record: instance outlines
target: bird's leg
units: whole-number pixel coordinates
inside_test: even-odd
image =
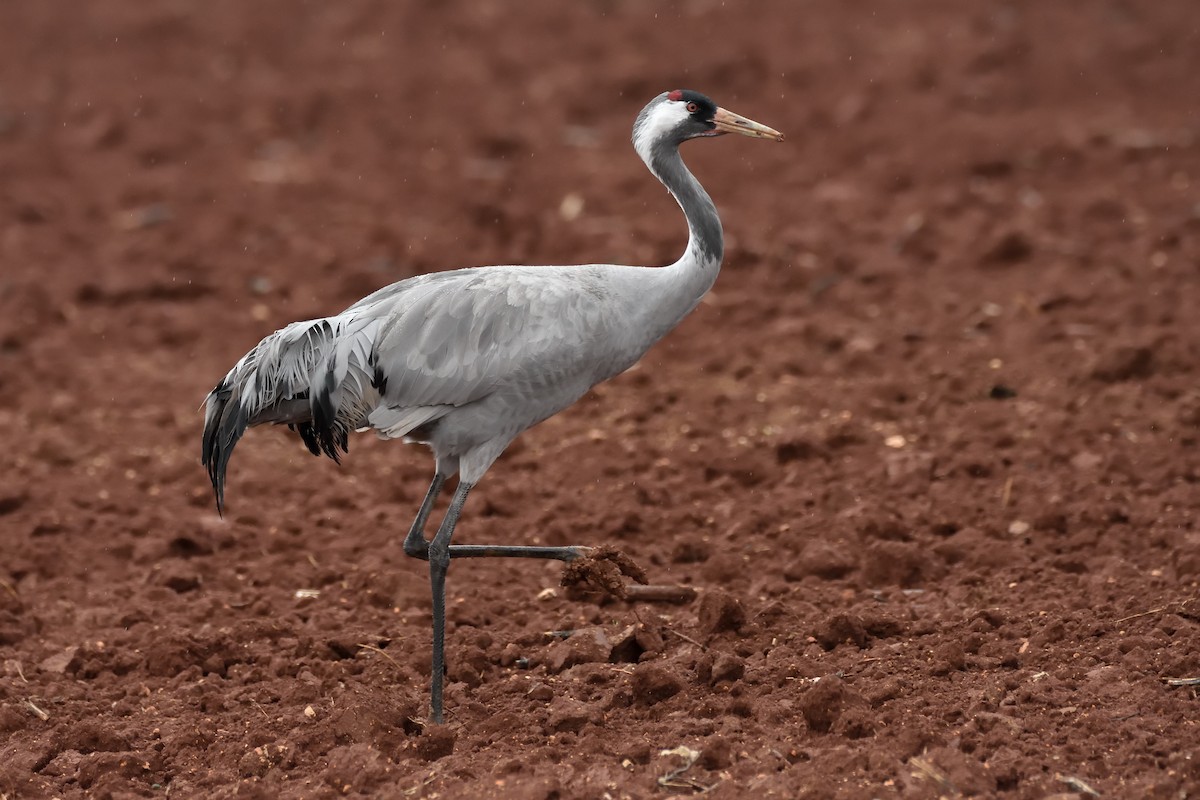
[[[445,626],[445,593],[446,575],[451,557],[450,542],[458,519],[472,484],[460,480],[443,522],[433,540],[428,543],[427,556],[429,561],[433,608],[433,643],[431,673],[432,686],[431,697],[431,719],[434,724],[443,724],[443,692],[445,665],[444,656]]]
[[[587,555],[592,549],[587,547],[548,547],[469,545],[450,545],[449,550],[451,558],[508,557],[539,558],[568,562]],[[427,560],[429,543],[424,539],[424,530],[435,503],[444,486],[446,476],[437,472],[403,543],[404,552],[409,556]]]
[[[555,560],[570,562],[588,555],[594,548],[586,546],[516,546],[494,545],[454,545],[449,548],[451,558],[507,557],[516,558],[533,558]]]
[[[445,516],[437,533],[431,541],[425,542],[423,531],[432,508],[444,484],[445,477],[439,473],[435,477],[404,544],[406,554],[429,561],[433,612],[433,640],[431,674],[431,719],[434,724],[443,723],[443,696],[445,665],[444,651],[445,639],[445,596],[446,576],[451,559],[461,557],[513,557],[554,559],[568,562],[587,555],[592,547],[554,547],[467,545],[451,545],[452,536],[468,494],[474,485],[460,480]]]
[[[424,528],[434,505],[443,488],[446,478],[441,472],[437,472],[434,477],[415,519],[404,541],[403,547],[406,554],[412,557],[427,559],[428,545],[424,537]]]

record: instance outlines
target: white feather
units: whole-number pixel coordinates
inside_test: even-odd
[[[681,124],[690,116],[685,102],[668,100],[668,94],[664,93],[651,103],[638,118],[634,130],[632,140],[635,149],[643,160],[649,164],[652,144]]]

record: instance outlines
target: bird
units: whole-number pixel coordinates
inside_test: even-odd
[[[575,403],[594,386],[625,371],[697,306],[716,280],[724,255],[723,229],[713,201],[681,159],[679,148],[685,141],[731,134],[782,142],[782,133],[716,105],[701,92],[677,89],[656,95],[636,116],[631,137],[636,153],[682,208],[690,235],[684,253],[675,263],[659,267],[594,264],[566,266],[500,266],[468,268],[419,275],[385,286],[333,316],[291,323],[265,337],[235,364],[206,397],[201,460],[212,483],[218,513],[224,513],[226,473],[233,450],[249,426],[288,425],[313,454],[339,461],[352,431],[373,430],[379,437],[429,445],[434,459],[434,476],[403,543],[404,554],[429,562],[433,612],[430,720],[443,724],[445,593],[447,570],[455,558],[506,557],[576,560],[593,549],[582,546],[457,545],[450,543],[469,493],[517,435]],[[459,479],[437,532],[426,540],[425,526],[447,480]]]

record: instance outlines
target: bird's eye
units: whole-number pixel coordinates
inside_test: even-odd
[[[699,105],[695,102],[688,102],[686,106],[686,110],[690,113],[696,113],[699,109]]]

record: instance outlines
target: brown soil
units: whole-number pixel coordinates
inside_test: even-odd
[[[1194,0],[1144,2],[640,3],[137,2],[8,3],[0,7],[0,796],[25,797],[669,797],[904,797],[1196,797],[1200,790],[1198,689],[1167,680],[1200,677],[1200,461],[1200,104],[1200,39]],[[469,561],[451,570],[448,726],[426,730],[430,607],[426,565],[405,558],[399,545],[432,472],[427,452],[359,436],[342,468],[312,457],[284,430],[253,431],[233,459],[227,519],[218,519],[199,459],[202,396],[250,345],[282,323],[334,311],[381,285],[417,272],[483,263],[668,262],[683,247],[684,221],[627,145],[631,117],[656,91],[687,86],[790,135],[783,145],[729,139],[689,144],[684,154],[722,208],[729,241],[726,269],[709,299],[640,365],[520,439],[470,499],[460,542],[612,545],[646,568],[650,583],[695,586],[698,599],[681,604],[574,599],[557,564]]]

